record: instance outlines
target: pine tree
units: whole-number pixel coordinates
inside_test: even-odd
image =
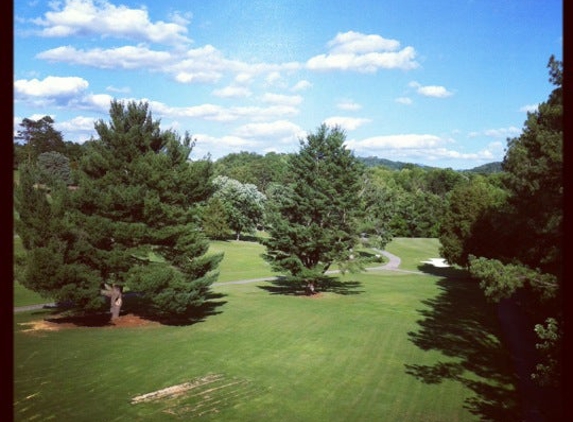
[[[79,165],[79,189],[62,196],[65,200],[59,210],[58,221],[65,221],[67,226],[57,228],[58,237],[75,248],[59,248],[66,252],[62,257],[53,260],[53,266],[70,269],[67,273],[59,274],[59,284],[49,287],[52,294],[71,302],[79,309],[85,308],[86,301],[77,301],[77,291],[83,291],[83,296],[92,298],[92,304],[101,300],[101,292],[112,297],[112,317],[118,317],[122,303],[121,291],[125,287],[140,294],[140,299],[146,306],[145,313],[167,318],[184,317],[203,304],[208,297],[210,286],[217,277],[216,269],[223,256],[208,254],[208,241],[200,230],[198,208],[210,194],[210,164],[205,162],[191,163],[188,159],[193,146],[188,133],[182,140],[176,133],[160,130],[160,122],[153,119],[147,103],[125,103],[113,101],[110,108],[110,122],[98,121],[94,126],[100,138],[89,143]],[[31,287],[41,285],[41,272],[30,278]],[[86,279],[77,280],[78,273],[87,274]],[[43,259],[45,268],[51,264]]]
[[[265,258],[277,272],[289,272],[295,281],[304,281],[313,293],[316,283],[334,262],[348,263],[352,254],[352,249],[358,241],[358,223],[360,183],[363,169],[360,163],[344,145],[345,134],[339,127],[329,128],[325,125],[321,125],[315,134],[308,135],[306,142],[301,140],[301,148],[298,154],[293,155],[290,159],[288,168],[291,184],[274,192],[270,207],[269,230],[270,238],[264,241],[267,251]]]

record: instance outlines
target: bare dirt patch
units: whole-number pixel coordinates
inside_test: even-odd
[[[18,325],[29,327],[21,331],[23,332],[60,331],[58,330],[91,327],[96,327],[108,329],[123,327],[144,327],[161,325],[157,322],[147,320],[132,314],[126,314],[112,321],[106,316],[105,318],[99,317],[93,317],[89,318],[83,317],[69,317],[57,316],[45,319],[23,323]]]

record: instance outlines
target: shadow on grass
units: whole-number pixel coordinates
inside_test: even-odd
[[[433,275],[442,277],[450,279],[463,279],[468,278],[468,271],[464,269],[453,267],[437,267],[433,265],[429,264],[425,264],[421,265],[418,265],[418,271]]]
[[[417,311],[424,317],[418,321],[420,328],[417,332],[408,332],[410,340],[423,351],[436,350],[448,358],[431,365],[405,364],[406,373],[428,384],[438,384],[444,381],[456,381],[473,391],[474,395],[465,399],[464,407],[484,421],[515,422],[522,420],[520,400],[516,390],[516,380],[510,355],[499,339],[501,335],[494,305],[487,303],[478,285],[458,270],[450,268],[438,268],[428,265],[419,268],[423,271],[435,274],[447,274],[451,277],[437,281],[441,291],[435,298],[422,301],[424,308]]]
[[[210,292],[207,296],[207,300],[201,305],[191,309],[187,312],[176,316],[166,316],[157,315],[143,297],[133,293],[124,294],[123,299],[123,305],[121,310],[120,317],[128,314],[132,314],[147,320],[157,322],[164,325],[170,325],[185,326],[194,324],[205,321],[206,318],[223,313],[217,309],[228,302],[217,299],[221,299],[226,296],[221,293]],[[113,325],[110,312],[106,311],[84,313],[80,313],[66,307],[58,306],[50,308],[49,315],[43,319],[49,322],[65,324],[72,324],[83,327],[101,327]]]
[[[147,301],[142,297],[135,295],[131,296],[125,303],[121,312],[130,312],[141,317],[164,325],[181,326],[186,326],[191,325],[205,321],[208,317],[217,315],[223,312],[217,309],[228,302],[224,300],[219,300],[226,296],[226,294],[210,292],[207,296],[205,301],[202,305],[192,308],[187,312],[175,316],[167,315],[159,315],[152,309]]]
[[[271,294],[278,295],[290,295],[297,296],[308,295],[307,283],[298,279],[283,276],[269,281],[266,285],[257,286],[261,289],[265,290]],[[357,290],[363,285],[357,281],[341,281],[335,277],[325,275],[319,278],[316,282],[315,290],[317,293],[324,292],[329,292],[342,295],[353,295],[362,293],[364,290]]]

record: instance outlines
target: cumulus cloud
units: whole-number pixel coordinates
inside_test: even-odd
[[[239,86],[232,85],[219,89],[213,90],[213,95],[223,98],[242,98],[250,96],[252,93],[248,88]]]
[[[435,85],[430,85],[424,86],[415,81],[411,81],[409,86],[415,88],[417,93],[423,96],[429,97],[440,98],[445,98],[454,94],[445,88],[446,87]]]
[[[287,120],[278,120],[273,122],[257,123],[252,123],[240,126],[232,133],[239,137],[252,139],[253,138],[259,138],[264,140],[268,140],[289,138],[293,138],[304,135],[304,131],[297,125]]]
[[[211,45],[207,45],[197,48],[184,50],[170,51],[155,50],[142,44],[135,46],[125,46],[105,49],[97,48],[86,50],[68,46],[63,46],[41,52],[35,57],[52,62],[58,62],[86,66],[103,69],[145,69],[152,72],[160,72],[169,74],[178,82],[186,84],[193,83],[214,83],[220,80],[225,74],[236,73],[235,82],[239,84],[244,84],[250,81],[256,75],[268,73],[267,83],[274,85],[285,85],[279,70],[295,70],[301,67],[296,63],[269,64],[265,63],[248,63],[226,58],[223,53]]]
[[[296,92],[305,90],[311,87],[312,87],[312,83],[306,80],[302,80],[298,82],[290,89],[295,92]]]
[[[43,18],[32,20],[35,24],[42,27],[40,35],[47,37],[67,37],[81,35],[94,35],[109,36],[170,45],[186,44],[192,42],[187,36],[188,15],[175,13],[171,15],[172,22],[157,21],[152,23],[145,8],[130,8],[124,5],[116,6],[105,0],[66,0],[62,2],[48,2],[53,11],[46,12]]]
[[[385,39],[378,35],[368,35],[352,31],[340,33],[327,44],[330,52],[312,57],[305,63],[308,69],[319,71],[337,70],[356,71],[366,73],[373,73],[380,69],[400,69],[407,70],[415,68],[419,65],[415,60],[416,53],[413,47],[409,46],[399,50],[401,44],[397,41]]]
[[[356,111],[361,109],[362,107],[361,105],[353,101],[347,100],[345,100],[338,103],[337,103],[336,107],[341,110],[348,111]]]
[[[155,51],[143,46],[126,46],[108,49],[97,48],[89,50],[77,49],[71,46],[62,46],[53,49],[47,50],[36,55],[36,58],[42,59],[51,62],[61,62],[70,64],[81,65],[104,69],[114,69],[118,68],[127,69],[136,69],[144,67],[150,70],[158,69],[165,66],[171,62],[171,54],[163,51]]]
[[[269,104],[276,104],[281,105],[296,106],[302,103],[303,97],[299,95],[288,95],[269,93],[264,93],[261,98],[262,102]]]
[[[391,135],[370,137],[362,140],[349,142],[349,146],[353,148],[371,150],[396,149],[408,149],[433,148],[437,147],[446,141],[436,135],[422,134],[398,134],[396,135]]]
[[[75,96],[84,91],[88,88],[89,84],[85,79],[78,77],[63,77],[49,76],[42,80],[34,79],[28,80],[22,79],[14,81],[14,93],[16,98],[21,97],[46,97],[51,98]]]
[[[491,129],[485,130],[484,133],[486,136],[491,137],[500,138],[500,137],[504,138],[510,136],[515,136],[520,134],[521,130],[515,126],[511,126],[507,128]]]
[[[531,105],[526,105],[522,106],[519,110],[521,112],[528,112],[532,113],[538,110],[538,104],[529,104]]]
[[[366,123],[370,122],[372,120],[365,118],[361,118],[338,116],[334,116],[328,118],[323,121],[326,125],[331,127],[338,126],[347,131],[354,130]]]
[[[504,138],[516,136],[521,133],[521,129],[514,126],[512,126],[505,128],[487,129],[483,131],[477,131],[469,133],[467,137],[474,138],[482,136],[497,138]]]
[[[395,102],[406,105],[411,105],[413,102],[411,98],[407,97],[399,97],[395,99]]]

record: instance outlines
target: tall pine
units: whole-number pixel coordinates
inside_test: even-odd
[[[200,229],[198,208],[210,195],[211,162],[190,162],[189,158],[193,145],[187,133],[182,140],[176,133],[160,130],[160,122],[153,119],[147,103],[111,101],[109,122],[99,121],[94,125],[99,138],[87,145],[85,154],[79,164],[78,189],[65,195],[67,205],[61,208],[62,219],[69,227],[68,232],[60,228],[59,238],[73,248],[60,248],[71,266],[86,269],[89,279],[78,282],[77,278],[62,273],[51,289],[54,295],[72,302],[81,310],[88,298],[102,303],[101,293],[111,296],[112,317],[118,316],[122,305],[121,292],[125,288],[138,293],[147,313],[166,318],[184,317],[203,304],[208,297],[210,286],[217,277],[217,268],[222,256],[208,253],[209,244]],[[82,288],[86,299],[78,302],[75,291]],[[41,283],[39,274],[29,285]]]
[[[317,129],[316,133],[308,135],[306,141],[301,140],[301,147],[299,152],[290,157],[288,165],[288,178],[292,183],[280,189],[275,190],[271,199],[268,230],[270,237],[264,241],[267,251],[264,256],[276,272],[287,272],[297,281],[306,283],[310,291],[314,292],[316,283],[335,261],[343,265],[350,261],[353,249],[358,239],[358,217],[359,212],[362,166],[350,150],[344,146],[345,133],[338,127],[330,128],[323,124]]]

